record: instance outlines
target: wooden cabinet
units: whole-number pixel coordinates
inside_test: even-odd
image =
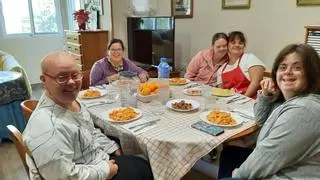
[[[78,62],[82,65],[82,69],[83,71],[88,70],[90,70],[95,61],[96,61],[102,58],[106,55],[106,51],[108,42],[108,31],[103,30],[87,31],[75,31],[67,30],[65,31],[66,35],[66,45],[67,51],[68,51],[75,56]]]
[[[79,31],[65,30],[65,34],[66,48],[69,53],[75,56],[76,60],[82,65],[82,70],[85,76],[89,76],[92,65],[98,60],[102,58],[106,55],[107,46],[108,42],[108,31],[103,30],[85,31]],[[89,77],[84,77],[83,82],[82,88],[85,89],[89,87]]]
[[[305,26],[305,43],[311,46],[316,50],[319,55],[320,55],[320,25],[316,25],[318,26]]]

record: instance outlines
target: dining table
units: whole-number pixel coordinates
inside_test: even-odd
[[[26,121],[24,117],[23,112],[20,106],[20,104],[22,101],[30,98],[27,87],[21,73],[12,71],[0,71],[0,115],[1,113],[0,120],[0,139],[8,139],[9,135],[6,126],[11,124],[18,128],[22,132],[26,125]]]
[[[152,170],[155,179],[180,179],[193,167],[196,162],[215,148],[232,138],[238,139],[255,131],[258,127],[253,117],[253,105],[255,100],[236,93],[230,97],[226,97],[212,96],[208,97],[200,96],[191,96],[182,92],[187,86],[170,86],[169,90],[171,94],[170,100],[175,99],[183,99],[197,101],[200,106],[191,111],[177,111],[164,104],[162,99],[153,99],[150,103],[145,103],[138,101],[136,108],[141,111],[142,116],[134,121],[123,123],[115,122],[108,120],[108,112],[112,109],[120,107],[121,103],[119,98],[113,102],[102,103],[94,105],[85,102],[87,100],[82,100],[93,117],[94,124],[103,130],[106,135],[110,135],[119,139],[123,154],[128,155],[135,155],[139,154],[149,160]],[[191,127],[191,125],[201,120],[200,118],[201,114],[213,109],[218,109],[222,111],[239,112],[246,115],[241,120],[241,124],[234,127],[224,127],[224,133],[216,136],[211,135]],[[130,124],[134,125],[140,122],[156,121],[151,126],[136,132],[129,129]],[[118,88],[111,85],[106,85],[102,88],[108,92],[119,92]],[[237,97],[247,98],[243,101],[229,101]],[[108,99],[109,95],[101,97],[101,101]],[[243,135],[237,137],[241,133]]]

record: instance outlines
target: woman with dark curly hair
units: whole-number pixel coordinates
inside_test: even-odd
[[[257,121],[262,127],[258,137],[256,146],[253,151],[240,166],[233,164],[235,156],[228,156],[231,152],[229,149],[227,153],[222,152],[221,165],[219,172],[219,177],[225,177],[231,175],[232,168],[238,168],[233,171],[233,177],[239,178],[252,179],[320,179],[320,113],[320,59],[317,53],[311,46],[303,44],[292,44],[284,48],[278,55],[275,60],[272,71],[272,79],[266,79],[261,82],[261,89],[258,95],[258,99],[254,107],[254,111]],[[240,153],[239,148],[237,153]]]

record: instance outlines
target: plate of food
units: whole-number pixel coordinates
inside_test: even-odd
[[[128,122],[133,121],[141,117],[142,115],[142,114],[141,110],[135,108],[129,107],[117,107],[119,108],[115,108],[108,110],[109,111],[103,113],[102,118],[103,116],[103,119],[113,122],[118,123]]]
[[[215,96],[227,97],[235,95],[235,91],[232,89],[226,89],[213,87],[212,90],[211,94]]]
[[[192,96],[201,96],[202,94],[202,89],[200,88],[190,88],[188,89],[184,89],[182,92],[187,95]]]
[[[94,88],[89,88],[91,89],[84,90],[79,92],[79,97],[83,99],[89,99],[98,98],[103,96],[107,93],[106,90],[102,90]]]
[[[222,127],[234,127],[239,125],[243,123],[242,122],[240,119],[241,119],[237,114],[226,111],[218,110],[219,109],[214,109],[211,111],[207,111],[200,114],[200,119],[210,124]]]
[[[185,112],[194,110],[199,108],[200,107],[200,103],[198,101],[187,99],[175,99],[168,101],[166,104],[167,107],[173,110],[178,111]]]
[[[169,80],[169,84],[172,85],[177,85],[178,86],[187,84],[191,81],[185,78],[170,78]]]

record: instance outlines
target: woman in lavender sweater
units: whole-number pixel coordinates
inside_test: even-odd
[[[118,39],[112,39],[109,43],[107,48],[108,48],[107,56],[104,58],[97,61],[93,66],[90,73],[90,85],[93,86],[104,84],[108,84],[108,83],[118,79],[118,72],[123,71],[127,71],[136,72],[141,82],[143,82],[147,81],[148,77],[148,73],[141,68],[132,63],[128,58],[124,58],[124,46],[122,40]]]

